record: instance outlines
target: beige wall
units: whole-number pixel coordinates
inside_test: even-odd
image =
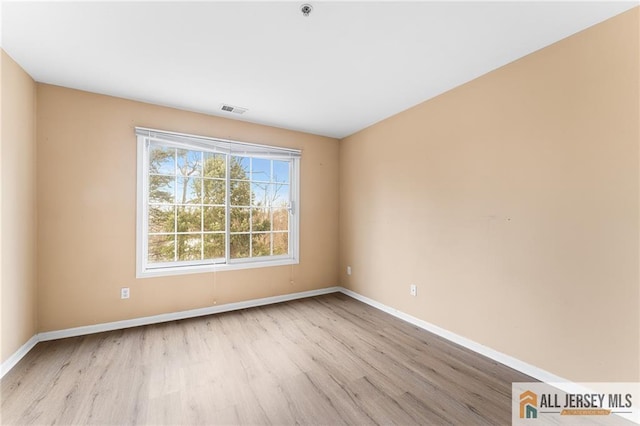
[[[35,164],[36,148],[35,118],[36,100],[36,83],[0,48],[1,62],[1,111],[0,120],[2,124],[0,146],[1,205],[0,212],[1,259],[0,274],[0,361],[4,361],[31,338],[37,332],[36,295],[36,172]]]
[[[38,83],[38,214],[39,331],[47,331],[184,310],[332,286],[338,283],[338,140],[156,106]],[[301,261],[299,265],[179,276],[136,279],[136,141],[134,125],[302,149],[301,172]],[[131,298],[125,301],[119,298],[120,287],[131,287]]]
[[[563,377],[577,381],[640,381],[639,240],[639,12],[637,8],[517,61],[342,140],[340,158],[341,283],[352,290]],[[418,284],[418,297],[409,296],[409,283]],[[354,268],[351,277],[345,274],[347,264]]]

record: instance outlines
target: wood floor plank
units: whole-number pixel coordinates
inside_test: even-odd
[[[533,379],[342,294],[331,294],[318,297],[209,316],[40,343],[0,381],[0,423],[4,425],[77,424],[103,425],[270,424],[380,424],[510,424],[511,381],[533,381]]]

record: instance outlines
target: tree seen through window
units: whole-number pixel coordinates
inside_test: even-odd
[[[227,259],[227,240],[230,259],[254,258],[270,256],[287,255],[289,251],[290,161],[175,148],[153,143],[149,146],[148,165],[148,263],[184,262],[208,260],[214,261]]]

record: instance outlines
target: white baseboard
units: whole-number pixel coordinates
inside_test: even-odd
[[[593,389],[580,383],[576,383],[498,351],[462,336],[388,306],[343,287],[338,287],[340,292],[398,318],[482,355],[538,380],[551,385],[567,393],[584,394],[597,393]],[[640,416],[634,408],[630,414],[616,413],[617,416],[631,421],[635,423]]]
[[[471,350],[510,367],[527,375],[544,382],[565,382],[570,383],[570,381],[464,337],[371,299],[343,287],[335,286],[326,288],[282,295],[250,300],[203,308],[112,322],[39,333],[33,337],[4,362],[0,366],[0,378],[15,366],[38,342],[85,335],[108,331],[178,320],[255,307],[321,295],[340,292],[362,302]]]
[[[34,335],[23,345],[14,353],[6,360],[0,364],[0,379],[14,367],[35,345],[39,342],[38,335]]]
[[[568,380],[462,336],[388,306],[348,289],[338,286],[326,288],[232,303],[222,305],[132,319],[40,333],[33,336],[11,356],[5,361],[0,364],[0,378],[10,371],[38,342],[91,334],[202,316],[273,304],[288,301],[339,292],[416,326],[505,365],[540,381],[552,384],[565,392],[588,393],[590,390]],[[634,413],[635,417],[626,415],[622,416],[633,421],[638,416]]]
[[[403,320],[432,333],[503,364],[529,376],[544,382],[564,382],[571,383],[571,381],[539,368],[508,355],[488,347],[423,320],[417,318],[345,288],[339,286],[340,292],[362,302]]]
[[[237,310],[261,306],[310,297],[338,292],[340,288],[335,286],[326,288],[244,301],[197,309],[157,315],[132,319],[52,331],[39,333],[33,336],[21,347],[5,361],[0,364],[0,379],[8,372],[39,342],[91,334],[108,331],[178,320]]]
[[[197,317],[255,307],[321,295],[338,292],[340,287],[329,287],[327,288],[268,297],[190,310],[150,316],[93,325],[60,330],[40,333],[39,336],[39,341],[45,341],[91,334],[165,322]]]

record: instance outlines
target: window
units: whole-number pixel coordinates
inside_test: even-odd
[[[138,144],[138,230],[137,235],[138,277],[152,276],[291,264],[298,262],[298,227],[299,217],[297,209],[300,151],[141,128],[136,128]]]

